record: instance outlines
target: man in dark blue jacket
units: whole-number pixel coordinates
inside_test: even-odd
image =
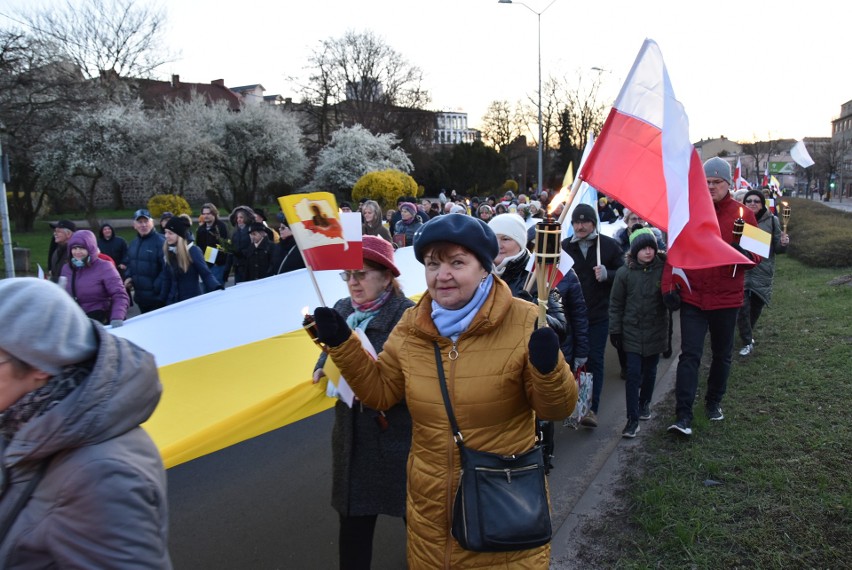
[[[163,303],[160,299],[162,276],[164,265],[164,247],[165,238],[162,234],[153,231],[153,221],[148,210],[139,208],[134,215],[134,228],[138,235],[129,245],[127,257],[125,264],[127,266],[125,284],[126,288],[134,288],[134,300],[143,314],[162,307]]]

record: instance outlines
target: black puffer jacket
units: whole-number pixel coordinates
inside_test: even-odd
[[[567,333],[566,338],[561,345],[562,352],[567,362],[572,363],[578,358],[587,358],[589,354],[589,327],[588,312],[579,279],[573,269],[569,270],[556,287],[561,296],[567,324]]]
[[[524,250],[521,256],[507,263],[505,269],[500,277],[508,284],[514,297],[527,299],[536,304],[538,303],[537,294],[530,294],[530,298],[522,294],[529,273],[526,269],[530,254],[528,251]],[[556,289],[552,289],[549,294],[546,316],[548,324],[557,334],[561,344],[565,341],[567,333],[567,324],[560,294]]]
[[[161,303],[161,295],[163,279],[162,275],[165,265],[163,252],[164,236],[153,230],[145,236],[138,235],[130,244],[128,251],[126,276],[132,279],[134,292],[134,298],[139,305],[152,305]]]

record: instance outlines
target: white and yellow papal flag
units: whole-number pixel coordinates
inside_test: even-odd
[[[168,469],[323,411],[333,406],[337,399],[326,397],[326,381],[313,385],[311,378],[320,351],[302,328],[302,307],[312,311],[320,302],[305,268],[198,296],[127,320],[122,327],[108,330],[114,335],[128,339],[154,355],[163,387],[162,399],[152,416],[143,426],[155,442]],[[395,251],[395,262],[401,273],[399,281],[406,295],[416,299],[426,290],[424,268],[415,258],[411,246]],[[338,271],[316,271],[314,275],[318,287],[329,302],[348,296],[347,285],[338,277]],[[324,371],[330,381],[336,381],[339,375],[329,358]]]
[[[740,246],[745,249],[763,257],[768,259],[770,252],[771,241],[772,237],[771,234],[755,226],[749,224],[745,224],[740,241]]]

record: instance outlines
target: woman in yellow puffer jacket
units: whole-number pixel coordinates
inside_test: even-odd
[[[315,315],[319,338],[329,346],[330,355],[366,406],[384,410],[405,398],[413,421],[412,447],[408,460],[407,533],[408,568],[549,568],[550,545],[522,551],[491,553],[465,551],[451,535],[452,506],[460,474],[460,459],[445,410],[438,379],[433,342],[440,346],[450,399],[467,447],[507,455],[522,453],[536,444],[535,417],[557,421],[570,415],[577,400],[577,386],[561,353],[556,334],[548,327],[536,328],[537,310],[534,305],[514,297],[506,284],[489,273],[497,253],[497,238],[484,222],[459,213],[432,218],[414,238],[415,257],[424,264],[428,291],[416,306],[408,309],[390,335],[377,361],[373,361],[361,348],[360,342],[332,309],[318,308]]]

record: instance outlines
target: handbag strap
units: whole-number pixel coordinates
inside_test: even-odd
[[[440,350],[439,346],[437,342],[433,342],[436,360],[437,369],[441,391],[445,407],[450,423],[453,438],[456,443],[460,447],[464,445],[463,438],[456,421],[450,401],[442,361]]]
[[[23,509],[43,477],[52,458],[52,457],[43,461],[33,475],[31,479],[24,484],[25,485],[19,494],[12,498],[13,501],[9,510],[5,513],[0,521],[0,545],[5,540],[6,536],[11,528],[17,517]]]

